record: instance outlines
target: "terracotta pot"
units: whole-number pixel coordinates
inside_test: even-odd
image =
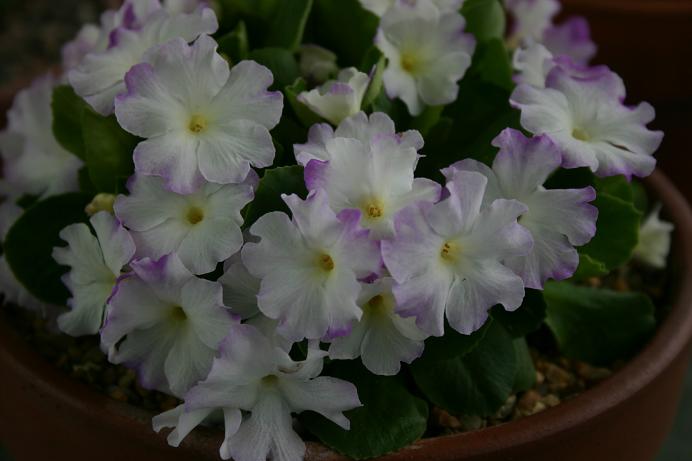
[[[692,126],[692,26],[692,0],[561,0],[564,6],[564,16],[575,14],[586,16],[591,26],[593,39],[598,44],[598,52],[595,62],[607,64],[622,76],[628,89],[628,101],[635,102],[644,100],[652,103],[657,111],[657,119],[653,126],[665,129],[666,136],[657,156],[660,168],[667,173],[688,198],[692,201],[692,183],[687,176],[692,167],[692,161],[687,154],[689,142],[689,131]]]
[[[382,461],[556,461],[612,460],[651,461],[670,429],[677,407],[683,378],[690,356],[689,343],[692,336],[692,214],[686,201],[662,173],[656,172],[647,182],[652,193],[661,199],[670,218],[676,224],[675,257],[679,268],[679,289],[674,307],[653,339],[642,352],[617,373],[596,387],[554,408],[521,420],[469,433],[423,440],[396,453],[383,457]],[[150,427],[150,413],[110,399],[71,379],[44,361],[20,339],[0,315],[0,438],[17,461],[34,461],[40,459],[122,461],[216,460],[221,438],[221,431],[199,430],[192,433],[178,450],[168,447],[163,436],[154,434]],[[309,443],[307,461],[334,461],[346,459],[314,443]]]

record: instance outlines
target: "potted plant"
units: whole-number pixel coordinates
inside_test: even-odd
[[[692,217],[685,201],[659,172],[652,174],[662,133],[646,128],[655,116],[651,105],[626,106],[624,84],[608,67],[588,65],[596,48],[586,34],[573,34],[575,23],[552,24],[558,4],[547,1],[466,1],[221,1],[216,12],[203,2],[170,0],[164,3],[131,1],[103,15],[100,26],[86,26],[64,50],[63,77],[43,76],[15,97],[0,142],[4,164],[0,287],[7,303],[35,310],[36,315],[8,305],[0,323],[0,363],[5,371],[0,399],[0,435],[20,461],[48,455],[76,459],[172,459],[301,460],[368,458],[426,460],[652,459],[671,422],[689,355],[692,246]],[[675,258],[668,259],[672,228],[677,229]],[[35,444],[37,419],[46,430]],[[26,342],[56,363],[49,365]]]

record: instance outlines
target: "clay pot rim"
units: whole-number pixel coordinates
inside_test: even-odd
[[[536,440],[579,426],[627,400],[644,388],[670,364],[688,345],[692,336],[692,214],[686,200],[659,170],[645,181],[650,192],[661,200],[668,215],[676,226],[676,250],[684,269],[678,284],[678,293],[672,309],[654,337],[644,349],[615,374],[595,387],[555,407],[519,420],[471,432],[419,440],[410,446],[381,458],[388,460],[416,459],[416,453],[425,453],[425,458],[441,461],[451,461],[527,445]],[[9,364],[9,372],[21,374],[45,395],[62,401],[63,405],[83,414],[88,414],[96,423],[110,426],[138,440],[149,439],[152,444],[164,443],[163,436],[152,433],[150,419],[153,413],[112,399],[71,378],[47,362],[25,344],[4,321],[0,319],[0,361]],[[218,431],[199,429],[190,434],[180,448],[204,459],[217,454],[222,434]],[[347,459],[316,443],[308,442],[307,460],[337,461]]]

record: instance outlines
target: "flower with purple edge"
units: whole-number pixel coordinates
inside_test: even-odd
[[[0,134],[0,154],[3,165],[3,193],[14,199],[26,194],[44,198],[49,196],[79,190],[77,172],[83,165],[82,161],[62,147],[54,137],[52,129],[53,118],[51,106],[52,94],[56,81],[51,75],[47,74],[33,81],[31,86],[17,93],[11,108],[7,113],[8,125]]]
[[[161,46],[150,54],[150,63],[137,64],[126,75],[128,92],[117,98],[115,112],[121,126],[128,131],[146,139],[138,144],[134,152],[135,167],[139,174],[164,177],[168,189],[183,194],[192,193],[206,181],[219,184],[242,183],[248,175],[252,166],[269,167],[274,159],[275,150],[269,130],[279,122],[283,106],[282,93],[267,91],[274,78],[267,68],[252,61],[242,61],[229,70],[229,64],[216,52],[217,44],[210,36],[202,35],[191,47],[182,39],[175,39]]]
[[[300,46],[299,55],[299,66],[301,75],[309,82],[314,83],[322,83],[328,80],[330,76],[337,74],[338,70],[336,54],[329,50],[320,46],[312,44],[305,44]]]
[[[326,192],[331,208],[337,213],[346,210],[359,210],[361,218],[360,225],[370,230],[370,236],[375,239],[390,238],[394,236],[394,217],[398,211],[411,204],[423,201],[436,202],[440,196],[440,185],[433,181],[425,178],[414,178],[414,173],[419,157],[415,148],[406,143],[401,143],[399,136],[392,134],[383,134],[373,137],[369,143],[353,138],[335,138],[327,141],[325,147],[330,161],[311,160],[305,168],[305,182],[308,190],[322,189]]]
[[[535,42],[529,45],[519,47],[514,51],[512,64],[516,73],[513,79],[518,84],[528,84],[535,87],[544,88],[547,75],[555,65],[552,53],[542,44]]]
[[[365,9],[380,17],[384,15],[388,9],[392,7],[397,3],[402,3],[410,5],[414,5],[417,3],[427,3],[437,8],[442,13],[447,13],[458,12],[461,8],[463,6],[464,0],[360,0],[361,6]]]
[[[218,265],[239,250],[243,242],[240,227],[243,221],[241,214],[242,208],[253,199],[258,178],[252,170],[243,183],[222,185],[211,183],[205,184],[192,194],[182,195],[165,189],[162,178],[136,175],[128,182],[129,195],[122,195],[117,198],[114,209],[117,216],[130,231],[137,245],[137,256],[157,259],[167,254],[175,252],[190,271],[195,274],[211,273]]]
[[[204,418],[216,410],[222,410],[225,417],[225,438],[220,450],[220,458],[241,461],[257,461],[269,458],[278,461],[301,461],[305,453],[305,444],[293,429],[291,414],[313,410],[346,430],[351,424],[342,412],[361,406],[355,385],[333,377],[320,377],[325,353],[313,344],[309,348],[306,360],[299,362],[292,360],[286,351],[274,345],[256,329],[248,325],[234,325],[221,346],[208,378],[186,393],[184,405],[154,418],[153,424],[156,431],[166,427],[176,427],[169,437],[169,443],[175,446]]]
[[[58,318],[58,326],[64,332],[72,336],[78,336],[96,334],[102,326],[106,304],[111,295],[122,270],[131,260],[135,252],[135,245],[130,235],[110,213],[101,211],[90,218],[90,223],[96,233],[95,237],[85,223],[70,224],[60,232],[60,238],[67,243],[67,247],[55,247],[52,254],[55,261],[62,265],[70,267],[70,271],[63,276],[63,282],[72,294],[68,304],[71,310]]]
[[[574,246],[587,244],[596,233],[597,208],[589,204],[597,196],[592,186],[580,189],[545,189],[543,185],[547,178],[560,167],[562,160],[559,150],[547,136],[527,138],[517,130],[505,129],[492,143],[500,149],[491,168],[475,160],[465,159],[442,171],[450,181],[460,171],[476,171],[489,178],[483,205],[488,206],[496,199],[516,199],[529,208],[519,219],[519,223],[530,231],[534,242],[531,252],[524,256],[513,256],[505,259],[503,263],[521,277],[528,288],[541,289],[548,279],[562,280],[572,276],[579,265],[579,256]]]
[[[367,146],[381,137],[396,136],[402,149],[410,147],[418,151],[423,147],[423,138],[417,130],[410,130],[400,133],[396,133],[395,124],[389,116],[382,112],[374,112],[369,116],[361,111],[342,121],[336,129],[325,123],[315,124],[309,130],[307,143],[294,145],[294,153],[298,164],[306,166],[310,160],[314,159],[322,161],[328,161],[332,158],[326,146],[329,141],[335,138],[349,138],[358,140]]]
[[[261,315],[257,303],[257,296],[260,290],[260,285],[261,281],[250,273],[242,261],[241,252],[239,251],[226,260],[224,264],[224,274],[217,280],[223,285],[223,294],[224,304],[235,314],[246,320]],[[258,239],[248,235],[245,241],[258,242]]]
[[[361,288],[358,281],[378,271],[382,265],[378,244],[368,238],[368,231],[359,228],[360,213],[356,211],[341,212],[338,216],[330,209],[325,191],[319,190],[310,193],[305,201],[294,195],[282,197],[292,212],[293,220],[281,212],[271,212],[261,217],[250,229],[251,234],[260,238],[259,243],[247,242],[242,251],[242,260],[250,273],[262,281],[257,299],[260,311],[268,317],[279,320],[278,332],[290,340],[331,338],[347,334],[353,321],[360,319],[362,312],[356,302]]]
[[[330,80],[319,87],[311,90],[302,92],[298,95],[297,100],[334,125],[338,125],[346,118],[360,111],[363,98],[370,83],[370,78],[367,74],[360,72],[355,68],[351,67],[340,71],[336,80]]]
[[[358,303],[363,311],[363,316],[347,336],[334,339],[329,346],[329,358],[350,360],[360,357],[365,367],[374,374],[394,376],[400,372],[401,362],[411,363],[422,354],[424,347],[424,340],[429,336],[417,327],[415,319],[411,317],[405,318],[396,313],[396,301],[392,293],[394,282],[390,277],[383,277],[370,284],[364,284]]]
[[[389,98],[402,98],[412,116],[420,114],[426,106],[444,105],[454,101],[458,94],[458,81],[463,77],[471,63],[471,57],[475,48],[475,40],[472,35],[464,33],[466,22],[459,13],[442,13],[436,8],[423,7],[421,2],[400,2],[388,10],[381,19],[380,26],[375,39],[375,44],[388,59],[388,63],[383,75],[384,87]]]
[[[542,41],[543,45],[555,56],[568,56],[576,62],[584,65],[589,63],[596,53],[597,47],[591,39],[589,25],[586,19],[582,17],[571,17],[561,24],[551,26],[544,31]]]
[[[506,0],[505,5],[513,20],[513,24],[508,38],[509,48],[515,48],[523,44],[534,42],[542,42],[544,33],[552,26],[553,19],[561,9],[560,3],[556,0]]]
[[[137,370],[140,383],[143,387],[168,392],[180,398],[192,386],[208,375],[215,352],[220,343],[236,320],[222,303],[222,288],[220,284],[195,277],[187,270],[176,255],[172,254],[155,261],[147,258],[130,263],[133,272],[120,279],[110,300],[105,322],[101,334],[101,342],[112,363],[123,364]]]
[[[510,103],[521,111],[521,125],[535,135],[547,134],[561,150],[563,157],[563,168],[588,167],[599,176],[625,175],[628,179],[632,176],[645,177],[653,171],[656,161],[653,156],[663,138],[663,132],[650,130],[645,126],[655,118],[654,108],[646,102],[634,107],[624,106],[625,89],[621,79],[605,66],[583,68],[563,61],[561,65],[555,66],[547,76],[545,88],[537,88],[527,84],[517,86],[510,98]]]
[[[126,90],[124,79],[125,75],[134,65],[149,61],[148,52],[154,47],[177,37],[186,41],[192,41],[200,35],[214,33],[218,27],[218,21],[212,9],[201,6],[189,14],[174,14],[160,8],[149,14],[136,28],[126,22],[109,33],[109,45],[104,51],[96,49],[84,57],[78,66],[69,72],[68,78],[76,93],[82,97],[100,114],[107,115],[113,112],[115,97]]]
[[[506,310],[514,310],[521,305],[524,295],[524,285],[520,277],[502,263],[506,258],[528,254],[533,246],[529,232],[517,223],[517,219],[527,208],[516,200],[497,199],[481,210],[488,179],[480,173],[461,171],[445,186],[449,197],[436,204],[424,204],[409,207],[401,211],[396,218],[396,239],[382,241],[382,254],[387,268],[396,282],[393,291],[397,304],[397,313],[405,317],[415,316],[418,326],[426,333],[437,336],[443,336],[445,315],[453,329],[467,335],[480,328],[487,320],[489,308],[501,303]]]

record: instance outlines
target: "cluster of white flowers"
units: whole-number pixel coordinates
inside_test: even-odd
[[[394,375],[423,354],[425,338],[444,335],[446,325],[467,336],[483,326],[493,305],[512,311],[521,306],[526,288],[541,289],[546,281],[572,277],[580,260],[575,247],[586,244],[596,233],[595,189],[545,189],[546,179],[559,168],[588,167],[600,175],[648,176],[662,135],[645,128],[654,116],[651,106],[625,107],[623,82],[606,67],[585,67],[592,50],[584,44],[569,47],[568,39],[582,40],[577,23],[556,28],[549,23],[556,10],[553,0],[519,0],[506,2],[516,20],[511,40],[521,45],[515,57],[519,83],[511,98],[531,139],[514,129],[503,130],[492,143],[500,149],[492,167],[467,158],[444,169],[445,185],[414,175],[425,142],[418,131],[399,132],[386,113],[365,114],[361,105],[373,77],[350,67],[337,72],[333,56],[323,48],[303,48],[301,65],[317,86],[297,98],[328,122],[312,125],[305,143],[293,146],[296,162],[303,167],[308,196],[282,195],[291,215],[276,210],[263,215],[243,233],[243,208],[254,199],[261,169],[274,165],[275,149],[270,131],[281,121],[283,94],[271,90],[273,73],[255,61],[241,61],[232,66],[217,52],[215,13],[201,1],[126,1],[121,10],[104,13],[99,26],[86,26],[63,53],[70,84],[99,114],[115,114],[120,127],[142,139],[133,152],[135,172],[109,211],[94,213],[89,224],[72,224],[59,234],[68,246],[54,248],[54,259],[70,269],[63,279],[71,293],[70,310],[59,318],[60,329],[74,336],[98,333],[111,361],[137,370],[141,385],[183,398],[184,404],[155,418],[154,428],[174,427],[167,440],[176,447],[194,427],[222,413],[226,432],[220,456],[240,461],[301,460],[306,446],[292,428],[291,414],[314,410],[345,429],[350,425],[343,412],[360,406],[355,385],[321,374],[324,359],[358,359],[375,375]],[[364,7],[381,17],[375,43],[388,60],[382,79],[388,97],[402,99],[413,116],[426,107],[453,103],[476,46],[459,11],[463,0],[361,0]],[[83,163],[60,146],[51,133],[50,96],[54,82],[46,77],[18,95],[0,142],[4,163],[1,237],[22,212],[14,203],[23,195],[46,196],[77,189],[77,171]],[[36,305],[15,281],[4,259],[0,259],[0,289],[13,302]],[[306,340],[309,345],[306,359],[297,362],[289,354],[294,343]],[[221,278],[201,277],[223,267]]]

